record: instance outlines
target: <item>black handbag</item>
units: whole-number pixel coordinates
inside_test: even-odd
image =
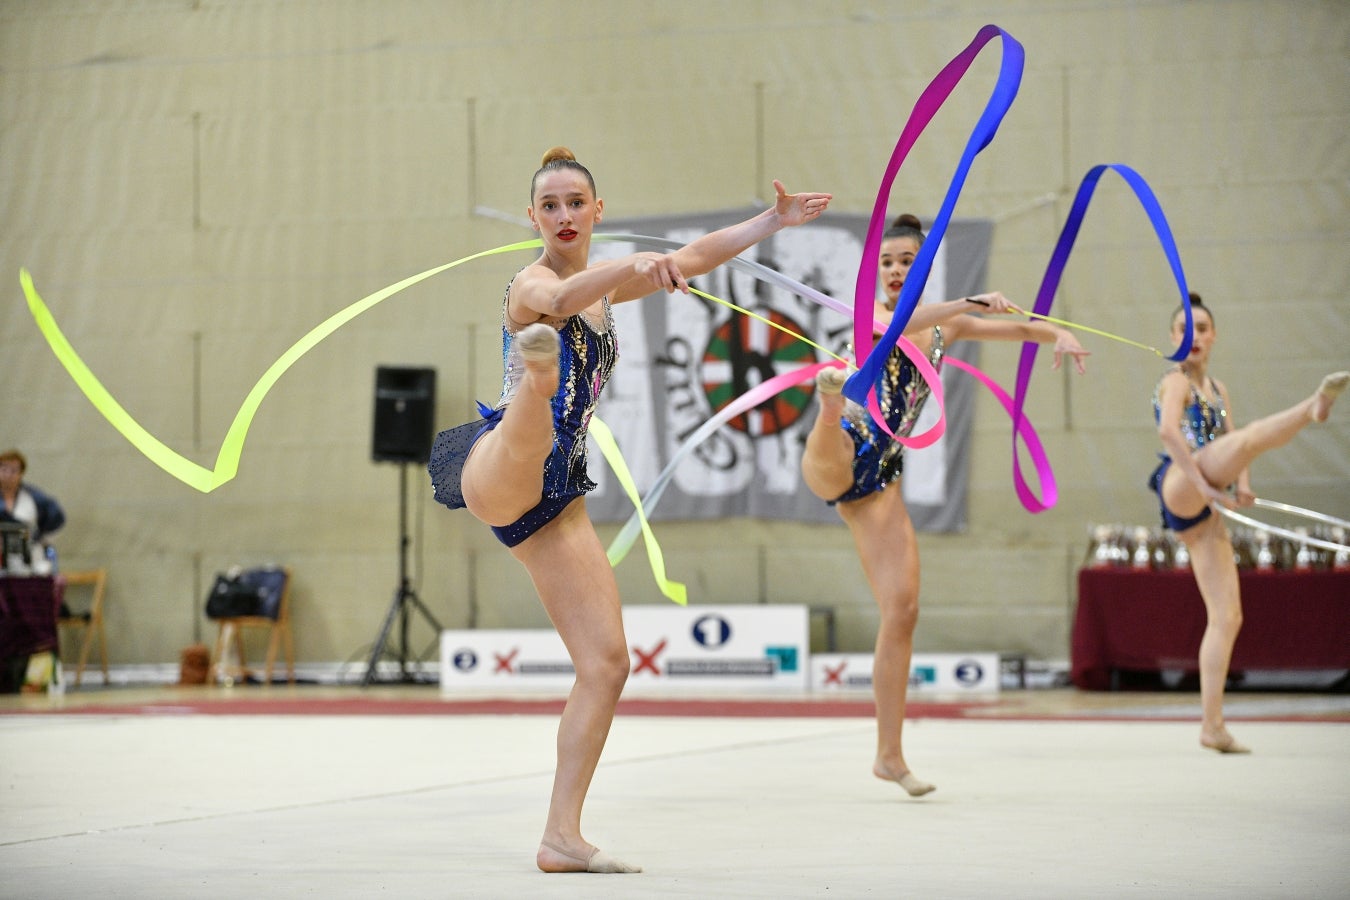
[[[214,583],[207,599],[206,616],[213,619],[257,616],[261,614],[265,597],[263,589],[239,576],[222,573],[216,575]]]

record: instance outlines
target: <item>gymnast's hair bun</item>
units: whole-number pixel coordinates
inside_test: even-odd
[[[551,162],[558,160],[575,161],[576,157],[569,148],[562,146],[556,146],[545,152],[542,158],[541,167],[546,166]]]
[[[910,213],[903,213],[894,220],[891,226],[892,229],[910,228],[918,231],[922,231],[922,224],[919,218]]]
[[[1199,306],[1203,307],[1205,305],[1200,295],[1196,292],[1190,290],[1189,295],[1189,299],[1192,306]]]

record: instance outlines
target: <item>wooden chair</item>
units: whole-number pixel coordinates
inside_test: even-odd
[[[82,631],[76,673],[75,685],[79,688],[93,642],[97,639],[104,685],[110,684],[103,619],[103,602],[107,576],[106,569],[99,568],[91,570],[66,572],[58,576],[68,589],[73,586],[88,586],[92,588],[92,599],[88,611],[79,613],[66,612],[58,617],[58,626],[63,629],[70,629]],[[68,610],[68,605],[62,609]]]
[[[238,680],[246,680],[249,674],[242,631],[249,628],[266,628],[269,636],[265,667],[265,683],[270,685],[278,651],[284,642],[284,648],[288,683],[294,684],[294,654],[289,615],[289,596],[291,581],[291,570],[285,566],[245,570],[240,577],[266,589],[267,597],[261,615],[224,617],[216,618],[219,630],[210,661],[208,682],[231,684]],[[224,657],[232,646],[237,657],[237,663],[228,665]]]

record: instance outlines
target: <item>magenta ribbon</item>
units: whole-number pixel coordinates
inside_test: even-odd
[[[1017,93],[1025,57],[1020,44],[996,25],[982,27],[975,39],[938,74],[921,95],[905,125],[878,189],[856,280],[853,311],[855,353],[866,359],[845,384],[844,395],[866,407],[881,429],[908,448],[920,448],[933,444],[945,430],[945,406],[941,379],[925,355],[902,335],[920,298],[937,251],[975,156],[990,143]],[[986,108],[971,134],[941,208],[913,266],[889,324],[883,326],[875,320],[876,270],[890,189],[907,154],[954,89],[984,45],[997,36],[1003,39],[1004,52],[1000,73]],[[894,346],[899,346],[929,385],[940,414],[936,425],[919,435],[895,436],[887,425],[873,387],[881,366]],[[643,499],[643,508],[651,512],[683,457],[727,421],[792,386],[807,380],[823,369],[838,363],[817,363],[767,380],[733,400],[680,445]],[[1035,513],[1051,507],[1058,497],[1052,468],[1033,426],[1021,412],[1024,390],[1016,403],[994,380],[976,368],[950,356],[947,361],[977,378],[991,391],[1008,412],[1014,424],[1014,441],[1022,438],[1035,465],[1046,501],[1037,500],[1022,480],[1014,446],[1017,493],[1024,506]],[[778,284],[847,315],[847,306],[776,274]],[[625,553],[636,535],[638,518],[635,513],[610,547],[611,560]],[[884,331],[881,341],[873,342],[876,331]]]
[[[946,362],[969,373],[989,389],[1008,413],[1013,423],[1013,458],[1016,493],[1024,508],[1033,513],[1042,512],[1054,506],[1058,498],[1057,483],[1047,455],[1034,428],[1022,412],[1023,397],[1015,401],[1007,392],[990,377],[979,369],[957,358],[947,357]],[[1026,484],[1021,472],[1016,450],[1016,442],[1019,436],[1023,439],[1030,457],[1036,470],[1044,499],[1038,499]]]
[[[875,393],[874,386],[887,354],[907,325],[926,285],[933,261],[976,155],[988,146],[1016,96],[1025,60],[1022,45],[997,26],[986,24],[964,50],[951,60],[923,91],[901,133],[878,189],[857,274],[854,301],[854,351],[863,361],[844,386],[844,395],[873,410],[866,397]],[[876,272],[891,187],[908,152],[958,84],[981,49],[995,37],[1002,37],[1003,55],[999,75],[986,107],[971,133],[939,211],[925,241],[916,256],[883,339],[874,346],[872,326],[876,292]],[[881,429],[891,434],[883,419],[877,419]]]
[[[946,65],[921,94],[899,138],[877,192],[857,276],[854,300],[854,351],[865,358],[843,389],[846,396],[866,406],[880,428],[907,446],[922,446],[935,440],[937,435],[921,444],[910,438],[896,438],[887,425],[876,398],[875,385],[881,366],[908,323],[920,299],[938,249],[976,156],[991,142],[1019,89],[1025,56],[1021,44],[994,24],[983,27],[969,45]],[[983,47],[996,36],[1002,38],[1003,52],[999,75],[982,115],[970,135],[937,216],[909,272],[894,313],[880,343],[872,344],[877,263],[892,183],[909,151],[955,88]],[[947,361],[977,378],[1000,401],[1013,422],[1013,454],[1015,490],[1024,507],[1033,513],[1049,509],[1057,500],[1057,488],[1052,467],[1035,430],[1024,416],[1025,380],[1019,378],[1019,392],[1015,401],[986,373],[950,356]],[[1022,439],[1038,474],[1044,499],[1035,498],[1022,475],[1015,442]]]

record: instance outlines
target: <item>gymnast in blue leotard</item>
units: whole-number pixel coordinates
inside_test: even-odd
[[[1224,395],[1212,377],[1205,387],[1188,381],[1190,389],[1189,401],[1183,407],[1180,429],[1187,446],[1193,452],[1212,442],[1225,432],[1228,422]],[[1158,493],[1163,526],[1176,532],[1181,532],[1203,521],[1212,514],[1208,505],[1197,515],[1186,517],[1178,516],[1168,508],[1161,495],[1161,486],[1168,470],[1172,464],[1172,458],[1165,453],[1159,453],[1160,462],[1148,480],[1150,488]],[[1155,388],[1153,399],[1155,424],[1160,423],[1162,414],[1161,390],[1165,374]],[[1182,367],[1176,367],[1166,374],[1178,372]]]
[[[587,473],[586,428],[619,356],[608,297],[604,297],[598,317],[585,310],[565,319],[557,329],[559,384],[551,402],[554,444],[544,463],[542,495],[537,504],[506,526],[492,526],[492,531],[505,546],[514,547],[559,515],[571,501],[596,487]],[[479,407],[484,418],[440,433],[433,444],[428,467],[437,501],[452,509],[464,508],[462,477],[465,460],[477,440],[500,424],[504,412],[520,388],[525,372],[524,358],[507,309],[510,285],[503,300],[503,385],[500,398],[493,408]]]
[[[1223,714],[1223,697],[1232,651],[1242,620],[1239,578],[1230,537],[1221,517],[1212,515],[1212,507],[1236,508],[1254,503],[1249,474],[1250,463],[1263,453],[1287,443],[1306,425],[1326,419],[1334,400],[1350,381],[1350,371],[1327,376],[1313,395],[1292,406],[1239,428],[1235,426],[1229,394],[1223,383],[1207,374],[1217,335],[1213,313],[1197,294],[1192,293],[1193,339],[1189,357],[1162,375],[1153,393],[1154,416],[1163,450],[1162,459],[1148,481],[1158,495],[1164,523],[1188,549],[1191,567],[1206,608],[1207,623],[1198,654],[1202,707],[1200,745],[1224,753],[1249,753],[1227,730]],[[1171,318],[1171,337],[1179,346],[1185,327],[1184,309],[1178,306]]]
[[[913,525],[906,508],[901,487],[904,448],[875,423],[864,408],[846,400],[840,393],[846,376],[842,369],[826,369],[816,378],[820,412],[808,437],[802,460],[802,478],[810,490],[833,507],[849,527],[880,614],[874,655],[873,688],[876,708],[877,744],[872,770],[877,778],[898,783],[910,796],[923,796],[935,787],[912,774],[903,755],[902,734],[914,632],[918,614],[919,564]],[[999,313],[1012,311],[1002,294],[994,292],[971,298],[919,305],[906,327],[906,335],[936,368],[942,361],[946,347],[958,340],[1015,340],[1054,343],[1056,368],[1067,353],[1081,374],[1087,353],[1068,330],[1043,323],[966,315],[972,311]],[[873,388],[891,434],[908,436],[931,390],[907,356],[898,348],[891,350]],[[892,316],[908,273],[925,237],[918,218],[903,214],[884,232],[878,259],[879,279],[883,297],[875,316],[884,323]]]
[[[774,205],[754,217],[710,233],[670,253],[642,252],[591,264],[588,249],[604,208],[590,172],[565,148],[553,148],[533,177],[527,213],[544,246],[539,259],[521,269],[508,286],[503,309],[503,391],[494,408],[480,408],[483,418],[438,436],[429,466],[437,500],[453,508],[464,507],[490,527],[525,568],[572,661],[576,679],[562,714],[557,737],[557,763],[547,819],[536,852],[536,865],[545,872],[635,872],[641,869],[602,853],[583,839],[580,818],[587,790],[601,754],[630,665],[616,581],[602,545],[587,514],[584,495],[594,487],[586,471],[585,438],[591,416],[618,356],[610,305],[665,291],[688,293],[688,278],[707,272],[782,228],[811,222],[826,209],[831,195],[818,193],[789,194],[776,180]]]
[[[905,437],[910,435],[926,401],[931,394],[931,387],[919,373],[914,362],[897,346],[888,356],[885,365],[880,369],[874,386],[879,407],[884,411],[889,433],[878,426],[865,408],[847,400],[839,424],[852,441],[854,448],[852,465],[853,481],[845,493],[827,502],[831,505],[853,501],[883,490],[900,476],[903,470],[903,445],[892,436]],[[933,326],[927,358],[936,370],[940,368],[945,348],[941,326]]]

